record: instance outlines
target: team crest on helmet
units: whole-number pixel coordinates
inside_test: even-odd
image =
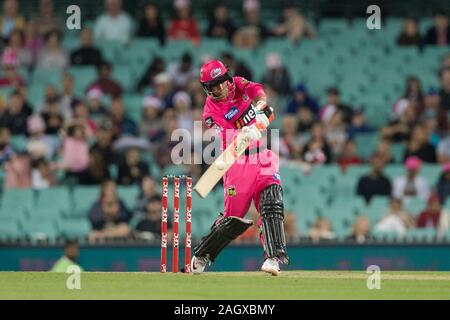
[[[221,74],[221,68],[213,68],[215,69],[211,70],[210,75],[212,79],[213,77],[213,79],[217,77]]]

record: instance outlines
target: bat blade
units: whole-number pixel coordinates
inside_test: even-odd
[[[233,141],[219,156],[209,167],[205,173],[203,174],[194,187],[194,189],[200,197],[205,198],[223,176],[228,170],[243,153],[250,143],[247,138],[243,138],[243,134],[239,134]]]

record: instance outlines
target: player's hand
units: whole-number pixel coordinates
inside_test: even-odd
[[[256,122],[260,128],[267,128],[273,120],[274,118],[273,108],[267,105],[268,104],[264,101],[262,100],[257,103],[256,107],[257,111],[256,112]]]
[[[242,130],[243,133],[246,138],[252,141],[254,140],[258,140],[262,138],[262,135],[260,129],[259,130],[256,124],[253,124],[249,126],[245,126]]]

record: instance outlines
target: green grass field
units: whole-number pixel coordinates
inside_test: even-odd
[[[381,272],[381,290],[368,290],[366,284],[368,274],[364,272],[348,271],[287,271],[278,277],[269,276],[263,273],[249,272],[206,273],[201,275],[182,274],[136,273],[81,273],[81,290],[67,290],[66,282],[69,275],[43,272],[0,272],[0,299],[179,299],[183,300],[194,299],[298,299],[450,299],[450,272]]]

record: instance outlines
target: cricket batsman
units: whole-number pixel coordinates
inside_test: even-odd
[[[288,264],[289,260],[287,253],[284,229],[284,214],[283,195],[279,172],[279,160],[277,155],[267,148],[261,132],[261,128],[267,128],[274,117],[274,109],[267,105],[265,93],[262,84],[251,82],[239,76],[232,77],[223,63],[216,59],[203,65],[200,71],[200,81],[207,96],[203,113],[203,119],[209,128],[215,128],[221,136],[221,144],[223,151],[230,142],[230,131],[234,137],[241,129],[250,143],[244,154],[228,170],[223,177],[225,199],[224,210],[214,222],[209,234],[202,238],[201,242],[195,249],[191,264],[192,271],[196,274],[202,273],[208,263],[213,262],[219,254],[229,243],[247,230],[252,225],[252,221],[244,218],[253,200],[259,215],[258,225],[262,245],[264,249],[264,262],[260,270],[276,276],[280,274],[279,263]],[[265,159],[258,162],[258,157]]]

